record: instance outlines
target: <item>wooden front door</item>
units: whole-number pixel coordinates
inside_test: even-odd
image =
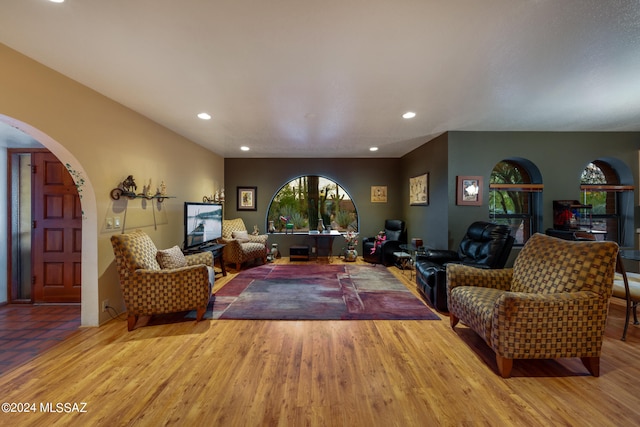
[[[32,213],[33,229],[32,235],[33,303],[79,303],[81,296],[81,261],[82,211],[78,192],[71,176],[65,167],[53,154],[46,152],[34,152],[32,158],[33,184]]]

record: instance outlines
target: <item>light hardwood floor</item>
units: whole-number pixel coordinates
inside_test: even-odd
[[[613,300],[601,360],[601,377],[590,377],[579,359],[515,361],[511,379],[502,379],[496,372],[494,355],[478,336],[462,325],[453,332],[445,315],[441,321],[238,321],[226,320],[194,322],[190,321],[140,328],[127,333],[125,320],[114,320],[99,328],[83,328],[57,346],[0,377],[1,402],[35,403],[36,413],[0,413],[1,425],[25,426],[30,425],[154,426],[167,425],[254,426],[453,426],[457,425],[516,426],[628,426],[640,424],[640,327],[631,325],[626,342],[620,340],[624,317],[623,301]],[[83,404],[84,413],[57,413],[42,412],[41,404],[57,408],[56,403]],[[389,269],[415,292],[408,270],[404,273],[393,267]],[[217,290],[235,275],[233,271],[225,278],[216,281]]]

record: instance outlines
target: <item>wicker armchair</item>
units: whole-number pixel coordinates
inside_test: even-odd
[[[267,243],[268,235],[252,235],[248,233],[242,218],[227,220],[223,220],[222,237],[219,241],[226,245],[223,250],[223,258],[225,263],[235,263],[236,270],[240,270],[242,264],[247,261],[255,259],[261,259],[263,263],[266,263],[267,257]]]
[[[546,359],[566,357],[580,357],[587,370],[594,376],[598,376],[600,356],[609,303],[611,297],[618,250],[617,243],[601,241],[568,241],[536,233],[530,238],[516,258],[513,269],[483,269],[457,264],[447,264],[448,304],[452,329],[460,320],[482,337],[495,352],[499,373],[506,378],[510,376],[513,359]]]
[[[112,235],[111,240],[120,277],[120,283],[128,317],[128,331],[133,330],[139,316],[143,316],[193,310],[197,310],[197,321],[201,320],[209,303],[214,278],[212,253],[206,252],[184,256],[178,247],[159,252],[150,237],[142,231],[137,230],[129,234]],[[162,268],[157,258],[158,256],[164,264],[185,266],[172,268]],[[167,262],[158,255],[166,255]]]

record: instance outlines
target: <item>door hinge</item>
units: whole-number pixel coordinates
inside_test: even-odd
[[[37,225],[37,223],[34,219],[32,222],[32,228],[35,229],[36,229]]]
[[[36,174],[37,172],[37,166],[35,165],[31,165],[32,170],[32,174]]]
[[[36,283],[36,276],[32,276],[32,285],[35,285]]]

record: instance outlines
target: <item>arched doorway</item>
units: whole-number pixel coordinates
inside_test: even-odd
[[[82,267],[81,276],[81,326],[98,326],[99,318],[98,290],[97,235],[98,235],[96,213],[97,209],[95,193],[86,173],[77,159],[65,147],[43,132],[28,124],[4,115],[0,115],[0,124],[9,126],[20,131],[29,136],[44,146],[60,160],[67,168],[71,174],[79,193],[82,212],[82,234],[81,238],[82,248],[81,263]]]

